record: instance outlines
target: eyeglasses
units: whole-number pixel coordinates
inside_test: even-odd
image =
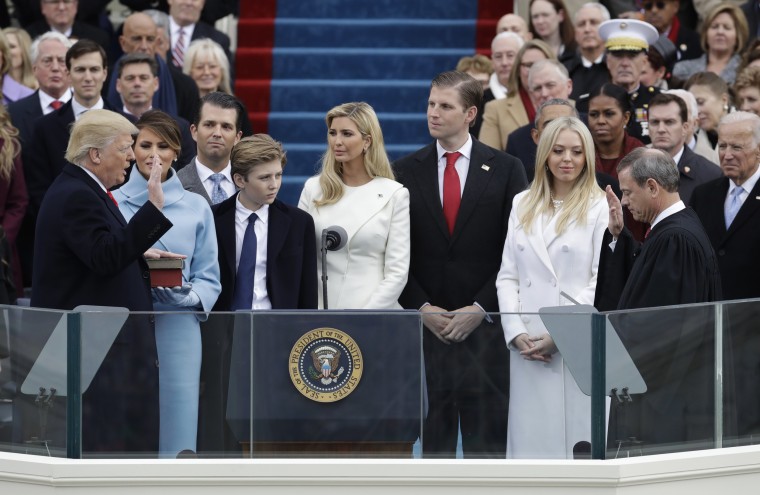
[[[643,9],[648,11],[654,9],[652,8],[657,7],[658,10],[662,10],[666,8],[667,2],[663,0],[658,0],[660,1],[652,2],[646,2],[642,4]]]

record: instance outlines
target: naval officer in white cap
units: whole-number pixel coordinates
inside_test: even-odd
[[[627,127],[627,132],[647,144],[651,142],[648,130],[648,106],[650,99],[660,92],[657,88],[641,85],[640,78],[643,67],[647,59],[647,53],[649,46],[657,41],[659,33],[651,24],[642,21],[627,19],[615,19],[603,22],[599,27],[599,35],[605,43],[606,53],[606,62],[610,75],[612,83],[622,87],[628,92],[633,113]]]

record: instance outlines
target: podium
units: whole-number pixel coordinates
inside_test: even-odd
[[[286,457],[323,455],[333,457],[411,457],[412,445],[421,434],[424,388],[421,318],[417,311],[328,311],[315,312],[241,312],[235,315],[226,419],[237,441],[255,457]]]

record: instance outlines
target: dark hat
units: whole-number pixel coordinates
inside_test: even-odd
[[[657,41],[649,47],[656,50],[663,59],[667,72],[671,72],[675,63],[677,62],[677,50],[675,45],[670,41],[666,35],[660,35]]]

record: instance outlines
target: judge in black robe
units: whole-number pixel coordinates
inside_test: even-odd
[[[640,148],[628,155],[618,167],[623,203],[637,220],[653,225],[644,243],[640,245],[622,225],[622,206],[608,189],[611,212],[610,226],[602,245],[596,302],[600,310],[649,308],[660,307],[651,311],[609,315],[612,323],[647,385],[647,393],[633,395],[632,402],[611,409],[608,439],[610,446],[651,452],[686,450],[709,447],[714,438],[714,319],[712,306],[698,306],[686,308],[660,308],[666,306],[708,302],[720,299],[720,278],[715,254],[696,214],[685,207],[678,195],[678,171],[670,157],[659,150]],[[609,245],[616,236],[614,251]]]

